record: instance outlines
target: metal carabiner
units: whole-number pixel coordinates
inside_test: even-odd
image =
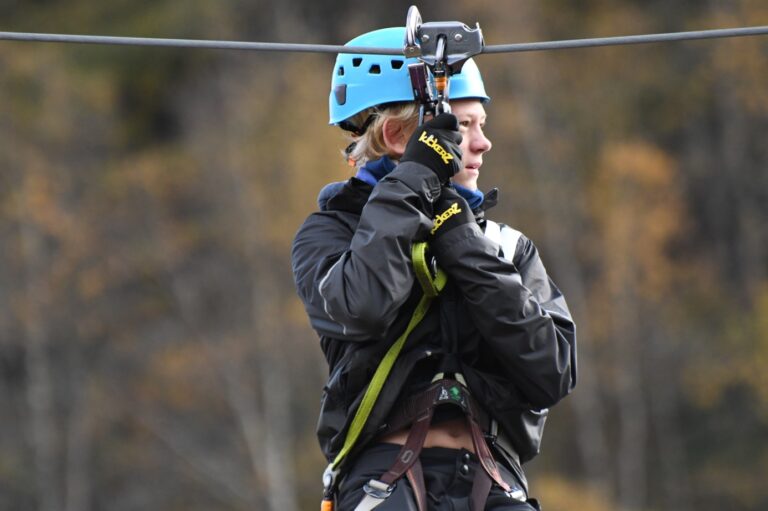
[[[447,113],[451,113],[451,109],[448,100],[448,84],[449,75],[446,62],[446,37],[442,35],[438,37],[435,53],[435,62],[433,72],[435,87],[437,92],[436,105],[435,103],[436,114]]]

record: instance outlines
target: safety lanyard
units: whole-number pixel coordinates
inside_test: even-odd
[[[336,476],[340,465],[353,448],[358,440],[390,372],[405,343],[412,332],[425,316],[433,300],[443,288],[447,281],[447,275],[440,269],[436,267],[434,277],[430,270],[426,255],[427,247],[426,241],[413,244],[412,251],[412,260],[415,273],[424,293],[416,307],[406,329],[388,350],[376,370],[350,425],[342,448],[334,460],[325,471],[324,478],[324,485],[328,488],[334,486]]]

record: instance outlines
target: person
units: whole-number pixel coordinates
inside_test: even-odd
[[[450,113],[441,113],[418,126],[419,111],[406,67],[417,59],[376,55],[339,54],[334,67],[330,97],[330,123],[349,131],[352,142],[343,154],[356,168],[355,177],[325,186],[318,197],[319,211],[312,213],[298,230],[292,246],[292,266],[296,287],[329,365],[329,378],[324,388],[317,432],[322,450],[330,462],[346,454],[332,482],[337,510],[539,509],[530,496],[522,464],[538,454],[548,408],[572,391],[576,382],[576,330],[563,295],[548,276],[534,244],[520,232],[486,218],[486,213],[497,201],[497,190],[484,194],[477,185],[485,153],[493,146],[483,132],[489,98],[476,63],[470,59],[450,80]],[[352,46],[393,48],[403,44],[404,28],[389,28],[366,33],[346,43]],[[422,307],[428,288],[440,272],[446,277],[442,289]],[[415,263],[417,246],[425,247],[427,273]],[[371,405],[365,393],[375,386],[377,394]],[[367,415],[363,424],[355,418],[363,407]],[[386,379],[377,376],[387,364]],[[397,344],[397,357],[388,355]]]

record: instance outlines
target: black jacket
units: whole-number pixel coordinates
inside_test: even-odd
[[[500,246],[484,235],[480,222],[457,227],[430,244],[430,250],[449,277],[449,285],[432,304],[428,313],[409,338],[394,367],[369,418],[357,446],[363,445],[374,437],[398,398],[426,385],[447,360],[444,353],[459,352],[450,362],[463,373],[474,396],[500,426],[500,439],[513,456],[524,462],[537,454],[548,408],[570,392],[576,383],[576,330],[563,296],[549,278],[533,244],[521,235],[512,263],[500,256]],[[427,167],[411,162],[401,164],[374,187],[354,177],[339,187],[329,199],[321,201],[321,210],[309,216],[296,235],[291,252],[295,283],[314,329],[318,332],[330,371],[323,395],[317,433],[324,453],[330,462],[342,447],[347,430],[366,387],[385,352],[405,329],[421,294],[409,257],[413,242],[428,241],[433,222],[433,204],[440,192],[439,180]]]

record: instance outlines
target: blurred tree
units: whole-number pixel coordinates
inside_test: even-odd
[[[324,126],[331,57],[80,46],[27,45],[2,42],[0,54],[0,308],[0,509],[304,509],[317,504],[319,479],[324,464],[312,432],[325,365],[292,287],[288,257],[290,240],[324,183],[350,175],[337,151],[345,144],[336,129]],[[530,465],[534,490],[548,509],[682,509],[762,510],[768,503],[762,476],[768,469],[766,408],[768,211],[765,38],[479,57],[491,96],[488,131],[495,145],[483,168],[483,187],[502,186],[502,202],[492,216],[525,231],[540,247],[549,270],[569,298],[580,328],[581,380],[576,393],[553,412],[542,455]],[[360,6],[355,2],[51,1],[0,3],[3,30],[338,43],[372,28],[403,24],[408,2]],[[659,2],[436,2],[419,4],[424,18],[481,21],[488,44],[768,23],[768,6],[757,0],[717,0],[703,4]]]

